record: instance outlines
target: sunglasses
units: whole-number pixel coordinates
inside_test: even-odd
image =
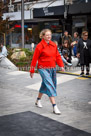
[[[87,36],[89,35],[85,35],[83,36]]]

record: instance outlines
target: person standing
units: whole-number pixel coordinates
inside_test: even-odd
[[[5,46],[1,43],[0,45],[1,49],[0,55],[0,59],[7,56],[7,50]]]
[[[89,67],[90,61],[91,57],[90,59],[91,55],[90,57],[91,53],[91,40],[88,39],[88,32],[87,31],[83,31],[82,33],[82,37],[83,38],[79,39],[77,49],[77,57],[81,58],[80,59],[81,69],[81,74],[79,75],[84,75],[84,65],[86,65],[86,75],[89,75]]]
[[[73,47],[73,54],[76,58],[77,52],[77,46],[79,38],[78,37],[78,32],[74,32],[74,36],[72,40],[71,46]]]
[[[42,106],[41,101],[41,97],[42,99],[43,94],[47,94],[48,95],[53,107],[53,113],[57,114],[61,114],[61,113],[56,104],[55,100],[55,96],[57,96],[56,87],[56,62],[61,68],[63,72],[64,70],[64,65],[60,55],[57,49],[57,47],[55,43],[51,41],[52,33],[50,29],[46,29],[42,30],[40,34],[41,42],[36,46],[32,61],[30,67],[30,77],[33,78],[34,72],[35,67],[38,60],[38,70],[42,79],[42,83],[39,91],[37,99],[35,105],[36,103],[36,106],[41,108]]]
[[[65,64],[70,67],[72,66],[72,64],[68,62],[67,61],[64,57],[62,53],[60,48],[58,46],[58,42],[57,41],[53,41],[55,44],[56,42],[57,48],[58,50],[64,63]]]
[[[66,32],[65,30],[64,35],[62,38],[62,47],[63,45],[65,40],[69,41],[68,42],[70,54],[72,57],[72,49],[71,42],[72,44],[72,39],[71,34],[70,36],[67,30]]]
[[[62,54],[67,61],[67,62],[71,63],[71,53],[70,53],[68,40],[64,40],[63,47]]]
[[[68,44],[71,45],[72,39],[71,35],[69,35],[68,31],[65,31],[63,36],[62,39],[62,44],[64,44],[64,41],[67,40],[68,40]]]

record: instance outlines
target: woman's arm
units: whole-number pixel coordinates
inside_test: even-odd
[[[30,73],[34,73],[37,61],[40,55],[40,50],[36,47],[35,51],[34,52],[34,53],[30,67]]]

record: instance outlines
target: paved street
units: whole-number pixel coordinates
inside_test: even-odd
[[[84,131],[90,133],[91,133],[91,104],[88,103],[91,101],[91,78],[80,78],[77,76],[71,75],[57,74],[57,92],[58,96],[56,97],[56,101],[59,108],[62,113],[61,115],[56,115],[52,113],[52,107],[48,97],[45,95],[43,96],[42,101],[43,108],[38,108],[34,105],[38,92],[41,82],[41,78],[39,74],[35,74],[33,79],[30,78],[29,73],[29,72],[16,71],[12,71],[8,69],[2,68],[0,68],[0,116],[2,117],[5,115],[9,115],[22,112],[31,111],[38,114],[51,119],[58,121],[59,123],[63,123],[65,124]]]

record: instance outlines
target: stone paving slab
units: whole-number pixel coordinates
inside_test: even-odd
[[[35,85],[42,80],[39,74],[35,74],[33,79],[30,78],[29,73],[30,72],[24,72],[24,73],[20,71],[12,71],[5,69],[1,69],[0,67],[0,116],[8,115],[16,113],[31,111],[38,114],[43,116],[48,117],[61,123],[63,123],[82,130],[87,132],[91,133],[91,105],[87,103],[90,101],[91,101],[91,79],[87,79],[87,77],[85,80],[77,79],[77,77],[75,76],[73,76],[72,80],[70,75],[65,75],[57,74],[58,83],[57,90],[58,96],[56,97],[56,101],[60,110],[61,110],[62,114],[63,115],[58,116],[52,113],[52,107],[50,103],[49,99],[45,94],[42,99],[43,108],[37,108],[34,104],[38,93],[38,89],[37,85],[35,88],[28,88],[26,87],[34,84]]]

